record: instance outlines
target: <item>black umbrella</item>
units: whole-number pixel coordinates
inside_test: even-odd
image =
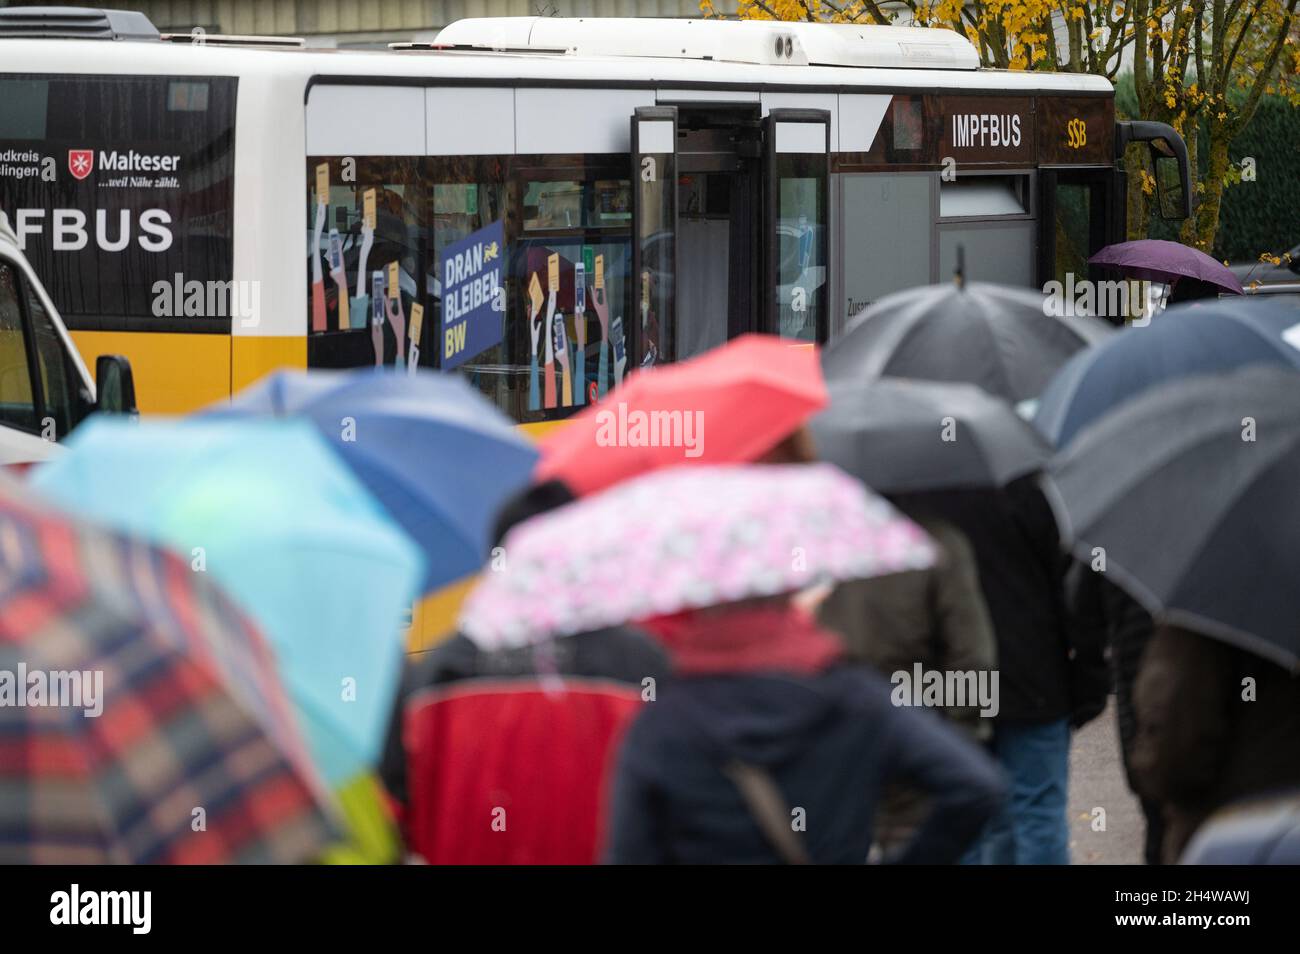
[[[943,489],[1000,487],[1021,476],[1042,469],[1052,452],[1042,437],[1005,402],[972,385],[884,378],[873,382],[829,382],[830,406],[811,420],[810,425],[819,456],[854,474],[879,493],[896,494]]]
[[[1046,487],[1065,540],[1077,557],[1103,570],[1155,614],[1170,622],[1214,637],[1300,671],[1300,444],[1300,380],[1293,371],[1254,365],[1228,373],[1187,378],[1149,390],[1083,431],[1052,463]]]
[[[1112,328],[1097,319],[1083,316],[1049,317],[1045,295],[1030,290],[985,283],[965,283],[961,281],[906,290],[886,296],[868,308],[824,354],[823,367],[827,379],[867,380],[884,376],[971,383],[1014,403],[1038,397],[1054,372],[1075,352],[1110,335]]]

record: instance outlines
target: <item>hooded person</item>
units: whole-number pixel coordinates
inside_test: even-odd
[[[929,712],[893,705],[889,683],[869,669],[842,665],[843,645],[786,595],[661,617],[644,624],[668,649],[675,675],[637,715],[618,750],[605,859],[613,863],[865,863],[873,842],[873,821],[885,783],[902,778],[930,797],[929,813],[919,824],[912,840],[885,861],[941,864],[956,860],[1002,804],[1003,784],[998,769],[983,751]]]
[[[642,703],[642,689],[667,676],[669,663],[662,649],[644,634],[626,625],[569,636],[523,649],[485,651],[460,632],[408,663],[387,737],[380,775],[395,805],[409,851],[430,863],[481,863],[588,864],[597,861],[608,762],[616,739]],[[549,481],[530,487],[503,506],[493,531],[494,551],[514,526],[575,499],[563,482]]]

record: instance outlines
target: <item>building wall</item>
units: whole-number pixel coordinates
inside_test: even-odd
[[[110,6],[143,11],[162,32],[186,32],[198,26],[210,33],[284,35],[304,37],[311,46],[381,45],[392,40],[428,39],[450,22],[468,17],[550,15],[566,17],[618,16],[625,17],[699,17],[699,0],[138,0],[116,0]],[[719,0],[714,5],[719,12],[735,11],[735,0]],[[82,0],[72,6],[94,6],[93,0]]]

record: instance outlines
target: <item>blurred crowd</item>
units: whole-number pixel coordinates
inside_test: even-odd
[[[224,406],[182,421],[90,421],[59,457],[0,489],[0,861],[408,861],[438,864],[849,863],[1068,864],[1070,740],[1115,699],[1118,758],[1144,812],[1148,863],[1213,857],[1221,811],[1300,790],[1300,640],[1295,629],[1300,438],[1300,311],[1289,305],[1213,299],[1170,307],[1147,326],[1112,329],[1096,319],[1045,317],[1039,294],[961,282],[882,298],[826,351],[750,334],[695,359],[639,374],[534,445],[455,377],[378,371],[273,375]],[[396,617],[415,599],[469,578],[454,633],[421,652],[404,652]],[[104,689],[84,721],[53,710],[5,672],[101,673]]]

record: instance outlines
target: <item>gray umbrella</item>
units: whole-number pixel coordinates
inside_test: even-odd
[[[824,354],[823,367],[827,379],[866,380],[884,376],[971,383],[1014,403],[1038,397],[1056,370],[1075,352],[1110,335],[1112,328],[1092,317],[1050,317],[1045,308],[1046,297],[1037,291],[994,284],[951,282],[893,293],[870,306]]]
[[[1046,441],[1005,402],[972,385],[883,378],[874,382],[830,382],[830,407],[813,418],[810,425],[819,456],[852,473],[877,492],[892,494],[963,488],[996,488],[1045,466],[1052,452]]]
[[[1147,391],[1083,431],[1052,463],[1046,488],[1066,542],[1080,559],[1094,564],[1104,556],[1104,571],[1152,612],[1171,622],[1209,635],[1300,671],[1300,415],[1300,378],[1292,371],[1262,365],[1227,373],[1186,378]]]

